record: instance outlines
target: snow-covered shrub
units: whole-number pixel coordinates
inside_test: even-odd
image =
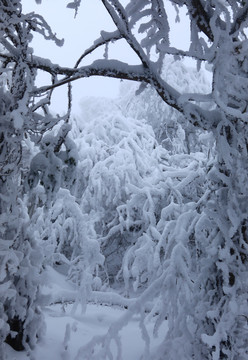
[[[136,241],[137,236],[145,225],[144,221],[136,220],[139,215],[134,213],[139,211],[140,204],[130,205],[129,214],[129,222],[125,222],[124,207],[133,192],[133,187],[143,184],[148,184],[151,177],[157,176],[160,172],[154,152],[156,148],[156,142],[151,127],[143,122],[124,117],[118,110],[110,114],[102,114],[87,121],[80,125],[80,136],[74,139],[78,146],[79,166],[77,189],[77,196],[83,213],[89,214],[89,222],[101,244],[101,248],[105,257],[105,264],[111,277],[116,274],[120,266],[124,252],[131,243]]]
[[[72,131],[74,140],[77,145],[79,157],[76,195],[83,214],[88,214],[87,226],[92,229],[101,246],[101,250],[105,258],[105,270],[112,281],[116,274],[118,280],[125,283],[125,293],[148,286],[161,272],[166,254],[166,243],[170,234],[165,236],[164,228],[173,228],[177,222],[179,216],[190,208],[190,203],[196,203],[204,193],[208,160],[206,154],[196,153],[189,155],[185,154],[182,149],[173,155],[156,142],[155,136],[149,124],[144,120],[131,118],[122,114],[120,110],[119,101],[110,103],[106,100],[86,99],[82,119],[75,122]]]
[[[26,187],[29,191],[26,200],[30,214],[32,217],[32,229],[36,238],[43,250],[44,255],[43,266],[49,265],[61,267],[64,274],[73,282],[78,286],[80,295],[78,301],[80,301],[84,310],[88,295],[95,283],[99,283],[97,272],[98,266],[103,264],[103,257],[100,253],[99,243],[94,239],[94,235],[87,226],[88,218],[87,214],[83,214],[73,194],[76,184],[78,155],[75,143],[69,137],[68,132],[71,128],[66,124],[58,128],[57,134],[54,130],[43,137],[40,142],[40,149],[32,159],[30,165],[30,169],[26,179]]]
[[[84,311],[90,292],[97,287],[101,286],[101,282],[98,276],[98,267],[103,265],[104,258],[100,253],[100,248],[99,244],[87,226],[89,220],[87,214],[83,214],[79,206],[75,201],[75,197],[70,194],[69,190],[61,188],[56,195],[56,199],[51,203],[49,208],[42,206],[38,206],[35,211],[32,218],[32,229],[35,236],[43,250],[44,256],[43,265],[55,266],[57,270],[62,271],[69,281],[71,281],[78,286],[78,296],[77,303],[81,303],[83,312]],[[40,202],[42,198],[46,198],[44,190],[40,185],[36,189],[36,201]]]
[[[159,276],[163,273],[164,264],[170,257],[173,250],[177,243],[183,242],[183,246],[187,248],[192,240],[193,232],[193,226],[196,216],[195,211],[196,205],[204,193],[204,186],[206,189],[206,180],[207,160],[204,154],[198,153],[193,156],[182,154],[169,157],[166,164],[161,159],[159,164],[162,170],[159,181],[157,182],[150,181],[149,185],[145,187],[140,186],[133,189],[133,193],[130,199],[125,206],[128,208],[131,203],[138,203],[140,212],[138,221],[143,223],[143,231],[137,238],[136,242],[131,245],[123,257],[122,272],[127,292],[129,288],[130,279],[133,284],[134,289],[145,285],[146,287],[150,284]],[[158,147],[161,157],[164,153],[164,148]]]

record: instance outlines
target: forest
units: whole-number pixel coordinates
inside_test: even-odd
[[[247,50],[248,2],[239,0],[102,0],[98,2],[116,27],[114,31],[102,30],[99,36],[75,61],[75,66],[63,66],[35,54],[32,44],[34,33],[60,48],[64,43],[43,16],[34,12],[24,12],[21,0],[0,0],[0,359],[97,360],[247,360],[248,356],[248,128],[248,61]],[[78,80],[96,76],[124,80],[120,83],[119,96],[114,99],[90,96],[82,100],[80,117],[72,113],[73,96],[72,87]],[[182,9],[190,25],[190,39],[187,50],[174,47],[172,42],[173,22],[181,20]],[[112,57],[109,50],[123,40],[136,56],[137,64]],[[67,89],[67,110],[58,115],[52,110],[53,94],[62,87]],[[77,15],[85,7],[84,0],[67,0],[67,10]],[[46,74],[47,84],[39,84],[39,74]],[[171,18],[170,7],[175,9],[176,18]],[[97,54],[97,59],[91,61],[91,54]]]

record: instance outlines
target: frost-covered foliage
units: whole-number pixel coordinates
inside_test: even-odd
[[[58,191],[49,211],[45,210],[37,204],[44,202],[45,191],[37,187],[29,199],[30,206],[37,206],[33,220],[34,226],[46,250],[48,264],[53,264],[57,261],[66,262],[69,270],[70,264],[82,250],[82,243],[88,242],[87,237],[97,239],[105,259],[104,267],[100,266],[98,275],[103,283],[114,283],[117,279],[121,285],[124,281],[126,294],[146,287],[161,272],[164,256],[164,247],[160,240],[164,224],[160,217],[164,214],[164,221],[173,219],[184,211],[184,206],[193,201],[197,201],[204,192],[204,186],[206,175],[207,157],[200,152],[190,155],[177,153],[172,156],[169,152],[157,143],[153,130],[144,120],[124,117],[120,110],[120,100],[109,102],[105,99],[100,100],[87,98],[82,104],[84,110],[82,118],[73,124],[72,136],[77,147],[77,156],[78,160],[76,180],[69,192]],[[35,172],[36,164],[42,153],[38,153],[32,161],[29,182]],[[91,274],[97,275],[95,264],[102,265],[102,261],[92,261]],[[74,272],[80,272],[80,266],[74,268]],[[138,99],[138,106],[142,107],[142,100]],[[94,278],[92,285],[97,281],[100,287],[101,283]],[[99,256],[99,251],[95,247],[95,253]],[[42,182],[44,176],[41,172],[40,177]],[[58,182],[62,183],[60,174]],[[61,158],[59,152],[56,158]],[[52,157],[56,156],[52,150]],[[49,172],[48,165],[45,170]]]
[[[210,134],[201,130],[196,131],[193,126],[189,125],[184,116],[179,114],[176,110],[166,104],[158,95],[152,86],[148,85],[140,94],[138,84],[125,82],[121,87],[120,92],[120,98],[119,105],[124,115],[129,115],[137,119],[145,119],[153,128],[157,141],[172,154],[184,152],[187,153],[198,151],[208,151],[210,146],[211,138]],[[197,93],[201,92],[206,94],[211,91],[209,78],[210,74],[206,72],[201,74],[195,69],[185,65],[182,60],[176,60],[171,56],[166,56],[161,70],[163,78],[175,87],[179,91],[190,93]]]
[[[30,213],[24,200],[24,195],[26,191],[25,178],[29,168],[31,153],[28,143],[33,144],[39,142],[44,132],[58,122],[61,118],[53,118],[46,107],[50,100],[50,94],[46,97],[37,99],[34,95],[35,81],[38,68],[43,67],[38,63],[36,64],[29,44],[32,38],[32,31],[36,31],[58,42],[52,33],[50,28],[41,16],[31,13],[26,15],[22,14],[21,1],[0,0],[0,29],[1,33],[0,44],[0,80],[1,86],[0,95],[0,358],[4,359],[3,340],[18,350],[34,348],[37,339],[41,337],[44,329],[43,316],[40,307],[44,301],[40,290],[43,259],[43,252],[32,231],[32,221]],[[43,112],[36,111],[43,106]],[[29,62],[31,58],[34,63]]]
[[[36,238],[43,250],[43,266],[61,266],[63,273],[67,275],[70,280],[78,286],[79,290],[78,301],[82,306],[82,311],[84,311],[87,300],[92,289],[102,281],[98,277],[98,266],[103,264],[103,257],[100,253],[100,249],[99,244],[87,225],[89,221],[87,213],[83,213],[73,194],[77,189],[77,176],[79,176],[79,172],[77,168],[78,160],[78,151],[74,142],[67,134],[70,128],[67,123],[64,125],[47,133],[43,137],[39,143],[39,150],[30,162],[30,166],[25,185],[27,192],[25,199],[32,220],[31,227]]]
[[[110,330],[108,335],[79,351],[78,358],[92,358],[92,349],[99,341],[104,343],[103,351],[94,355],[97,360],[101,355],[104,359],[110,351],[109,346],[112,341],[119,347],[117,332],[135,315],[141,316],[141,329],[145,328],[143,311],[151,310],[149,317],[156,317],[154,332],[158,331],[165,318],[169,319],[169,339],[164,339],[159,351],[161,355],[163,346],[166,351],[171,338],[175,340],[174,350],[180,348],[183,355],[185,341],[192,341],[194,337],[194,319],[189,323],[191,335],[182,334],[180,318],[185,315],[185,309],[190,309],[194,296],[194,285],[199,245],[195,243],[195,227],[200,217],[201,210],[209,195],[207,181],[207,174],[213,160],[208,158],[208,151],[185,154],[182,148],[175,149],[173,154],[158,144],[151,126],[144,120],[128,117],[123,116],[123,108],[128,99],[122,99],[109,103],[105,100],[87,99],[83,103],[83,118],[73,126],[73,137],[78,147],[79,161],[79,173],[86,175],[77,177],[77,194],[82,212],[88,213],[88,225],[94,229],[95,235],[100,241],[102,251],[105,256],[105,272],[110,279],[110,286],[118,280],[121,292],[128,296],[140,296],[135,307],[131,307],[125,320],[119,322]],[[137,110],[142,109],[143,99],[137,98]],[[179,323],[176,328],[173,319],[178,316]],[[147,353],[147,360],[151,356],[150,349]],[[104,279],[104,275],[101,271],[99,275]],[[154,110],[154,120],[157,115]],[[109,115],[109,107],[112,111]]]
[[[29,46],[33,30],[61,45],[43,18],[33,13],[22,15],[20,1],[1,0],[0,4],[1,30],[1,98],[0,159],[1,167],[0,228],[1,234],[0,337],[11,343],[13,338],[19,348],[33,346],[36,338],[40,336],[39,289],[42,254],[41,248],[45,248],[45,261],[52,263],[56,257],[48,255],[49,248],[70,267],[71,278],[80,285],[80,292],[76,304],[86,297],[93,288],[100,289],[104,271],[109,275],[115,275],[124,281],[127,296],[134,289],[137,297],[125,316],[110,328],[108,334],[93,340],[78,353],[78,359],[113,359],[111,341],[116,343],[117,357],[121,357],[121,346],[118,332],[136,314],[140,319],[140,328],[145,344],[144,359],[191,359],[214,360],[221,359],[246,360],[248,355],[247,333],[248,303],[247,277],[248,237],[247,219],[248,187],[247,146],[248,142],[247,115],[247,40],[248,3],[240,0],[234,1],[129,0],[125,7],[120,0],[101,0],[117,29],[111,32],[102,31],[100,37],[80,57],[73,68],[59,66],[33,55]],[[121,104],[122,114],[110,108],[110,114],[97,116],[93,122],[84,125],[77,136],[79,153],[78,170],[75,148],[67,136],[69,128],[64,126],[59,133],[43,134],[61,120],[68,121],[70,113],[70,86],[68,91],[69,109],[64,118],[53,118],[48,109],[52,93],[57,87],[78,79],[95,75],[112,77],[141,82],[140,93],[148,83],[166,104],[180,113],[170,132],[166,127],[164,135],[159,122],[150,119],[157,138],[164,146],[158,145],[150,127],[139,119],[147,116],[141,111],[130,115]],[[167,54],[195,59],[199,70],[205,62],[212,71],[211,90],[199,87],[186,89],[168,73],[162,73]],[[140,64],[131,65],[107,56],[82,67],[80,62],[102,45],[108,47],[123,39],[136,54]],[[190,25],[190,43],[187,50],[177,49],[170,43],[172,24],[168,10],[171,5],[175,7],[179,19],[181,7],[185,7]],[[154,335],[166,318],[168,322],[168,331],[156,349],[151,349],[145,320],[150,317],[155,318]],[[40,147],[32,161],[24,151],[23,141],[25,137]],[[45,71],[51,75],[51,82],[40,88],[34,86],[37,71]],[[182,66],[174,70],[188,80],[193,73]],[[73,0],[67,6],[78,11],[81,2]],[[150,90],[145,90],[142,96],[146,104]],[[98,249],[105,255],[105,269],[101,268],[103,259]],[[180,138],[174,144],[170,144],[174,134]],[[163,109],[156,100],[154,103],[162,113]],[[34,228],[41,243],[37,245]],[[216,152],[206,151],[209,144]],[[143,106],[152,115],[152,107]],[[28,165],[22,163],[28,158]]]
[[[101,280],[98,276],[98,267],[103,264],[104,259],[100,252],[99,244],[89,231],[88,224],[89,220],[87,214],[83,214],[75,199],[67,189],[61,189],[57,192],[55,200],[51,202],[49,208],[46,206],[41,206],[42,202],[46,199],[45,191],[43,187],[39,185],[29,199],[28,203],[32,206],[36,206],[32,219],[32,224],[31,228],[43,251],[44,258],[43,263],[44,266],[50,265],[62,270],[63,274],[78,287],[78,297],[77,301],[82,307],[82,311],[84,311],[89,296],[92,290],[101,287]]]
[[[203,133],[193,147],[205,150],[187,155],[184,142],[185,132],[177,121],[178,113],[168,111],[168,107],[150,89],[135,97],[135,88],[126,85],[121,90],[120,98],[114,101],[103,99],[86,98],[82,103],[82,117],[77,120],[73,127],[73,134],[74,140],[78,146],[79,158],[76,196],[83,212],[89,214],[89,218],[96,237],[100,240],[102,252],[105,256],[105,270],[112,283],[116,275],[119,282],[124,281],[126,294],[142,289],[152,282],[162,270],[166,246],[161,239],[164,229],[173,228],[179,216],[190,208],[189,204],[197,203],[204,193],[208,167],[210,146],[214,147],[210,136]],[[165,127],[174,120],[174,130],[171,134],[171,142],[176,145],[169,151],[159,144],[149,123],[157,130],[157,124],[162,115]],[[175,66],[187,70],[179,61]],[[198,87],[199,77],[195,76],[195,82]],[[188,84],[186,80],[183,86],[188,90]],[[175,232],[173,232],[172,241],[174,241]],[[151,95],[149,102],[147,95]],[[201,83],[205,84],[204,78]]]
[[[140,186],[150,186],[151,181],[157,182],[161,174],[156,156],[156,142],[151,128],[142,122],[129,118],[123,117],[119,111],[114,111],[110,114],[106,112],[87,120],[80,127],[80,135],[74,140],[78,145],[80,162],[79,166],[77,198],[80,198],[80,205],[83,213],[89,213],[89,220],[97,238],[101,241],[101,246],[105,259],[108,274],[112,277],[116,274],[120,267],[124,251],[131,243],[136,241],[137,235],[141,233],[146,225],[141,218],[139,203],[131,205],[126,209],[126,204],[132,195],[135,187]]]
[[[161,236],[154,232],[137,240],[124,255],[127,278],[146,279],[148,275],[138,274],[144,265],[144,274],[150,263],[141,258],[149,259],[151,243],[158,243],[158,250],[163,249],[161,254],[157,253],[156,259],[164,258],[157,292],[149,293],[151,284],[147,289],[147,301],[153,299],[157,304],[153,313],[158,314],[157,328],[164,317],[168,317],[169,330],[163,342],[153,355],[149,355],[149,339],[142,322],[141,329],[147,346],[144,358],[192,359],[246,359],[248,354],[247,333],[247,227],[248,174],[247,161],[247,22],[248,4],[243,1],[188,1],[177,1],[171,0],[166,3],[160,0],[144,1],[130,0],[125,8],[119,0],[102,1],[117,28],[115,32],[102,32],[102,36],[84,53],[78,62],[101,45],[124,39],[139,58],[140,65],[135,66],[116,61],[103,59],[91,64],[97,74],[142,82],[141,91],[145,84],[150,84],[164,101],[171,107],[181,112],[182,117],[177,119],[181,127],[193,133],[196,141],[200,131],[205,131],[207,137],[211,136],[216,147],[216,155],[206,167],[203,183],[199,197],[187,201],[181,190],[177,196],[183,199],[179,214],[172,213],[172,218],[167,218],[171,208],[166,204],[157,225],[161,225]],[[167,54],[196,59],[199,71],[202,63],[207,63],[213,74],[211,88],[206,95],[205,90],[189,91],[180,88],[163,75],[162,66]],[[180,8],[186,6],[191,35],[188,50],[182,50],[169,45],[170,33],[173,29],[167,11],[167,4],[173,5],[180,16]],[[98,339],[80,353],[88,357],[95,345],[103,344],[101,356],[111,359],[111,353],[109,345],[112,338],[120,352],[119,341],[115,331],[110,330],[106,338]],[[180,183],[187,184],[191,172],[187,170],[187,176]],[[138,305],[129,311],[143,313]],[[173,189],[179,186],[177,177],[173,182]],[[152,61],[155,51],[158,55],[156,61]],[[193,149],[188,146],[188,153]],[[193,148],[198,144],[194,141]],[[153,214],[150,207],[149,214]]]
[[[30,166],[25,185],[27,191],[32,191],[38,183],[43,186],[45,191],[46,197],[45,203],[48,208],[50,206],[51,202],[55,200],[58,190],[62,187],[73,190],[76,180],[76,167],[78,159],[76,147],[72,140],[67,135],[70,129],[69,124],[65,124],[60,127],[58,132],[55,136],[54,132],[49,132],[45,135],[42,138],[39,142],[40,151],[33,157],[30,163]]]

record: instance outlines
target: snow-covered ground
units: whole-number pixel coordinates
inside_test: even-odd
[[[45,321],[47,326],[45,337],[38,343],[36,348],[29,356],[24,352],[17,352],[5,344],[7,360],[73,360],[77,355],[79,348],[88,343],[94,336],[107,334],[110,325],[117,321],[128,311],[121,307],[92,304],[88,304],[85,314],[82,314],[80,305],[73,313],[73,304],[63,303],[47,306],[44,310]],[[126,326],[120,331],[120,335],[122,346],[122,360],[138,360],[144,351],[145,343],[142,337],[138,317],[130,320]],[[73,294],[73,290],[71,284],[67,283],[61,274],[50,268],[46,275],[49,277],[49,284],[43,289],[47,294],[50,290],[53,299],[65,298]],[[151,347],[155,346],[161,340],[159,335],[155,340],[152,336]],[[149,333],[152,334],[153,324],[153,320],[146,324]],[[160,329],[160,335],[162,336],[166,330],[166,325]],[[119,359],[116,354],[115,360]]]
[[[86,313],[83,316],[77,313],[73,316],[70,314],[71,306],[54,305],[46,309],[45,314],[47,329],[45,338],[38,344],[32,355],[35,360],[69,360],[74,359],[77,354],[78,349],[96,335],[100,335],[106,333],[110,324],[117,320],[122,315],[125,310],[123,310],[107,306],[90,305],[88,305]],[[123,360],[138,360],[144,350],[144,342],[141,337],[141,333],[139,328],[138,321],[132,320],[121,332],[121,336],[123,351]],[[25,360],[30,358],[23,352],[16,353],[6,344],[7,360]],[[66,329],[70,334],[70,339],[65,335]]]

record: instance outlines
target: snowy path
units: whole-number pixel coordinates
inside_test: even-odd
[[[46,335],[43,341],[38,344],[32,355],[34,360],[73,360],[75,357],[79,348],[90,340],[93,336],[103,334],[107,332],[109,326],[122,315],[125,310],[105,306],[91,305],[87,305],[87,312],[83,315],[79,315],[79,309],[73,317],[71,314],[71,305],[64,307],[60,305],[53,305],[46,309],[45,316],[47,328]],[[123,360],[138,360],[144,349],[144,342],[141,337],[138,321],[133,320],[121,331],[121,335],[123,350]],[[24,353],[18,353],[14,351],[6,345],[7,360],[24,360],[31,359]],[[65,350],[65,337],[66,325],[70,332],[70,338],[68,342],[67,350]],[[152,324],[148,324],[148,328],[152,329]],[[156,344],[154,339],[153,345]]]
[[[6,345],[6,360],[74,360],[80,347],[88,343],[94,336],[106,334],[110,325],[119,319],[127,310],[114,306],[104,306],[93,304],[88,304],[85,314],[81,314],[81,308],[79,305],[74,315],[72,312],[72,305],[55,304],[49,306],[44,309],[45,320],[47,329],[44,339],[40,342],[32,353],[30,358],[23,352],[16,352]],[[123,351],[122,360],[138,360],[144,351],[145,344],[140,331],[138,319],[134,318],[122,329],[120,333]],[[75,295],[73,287],[67,282],[63,276],[53,269],[49,267],[45,275],[48,286],[44,287],[44,293],[50,293],[53,300],[59,301]],[[166,323],[160,329],[160,336],[155,339],[151,336],[151,347],[155,346],[164,334],[166,330]],[[148,332],[152,335],[153,322],[146,324]],[[68,341],[65,341],[66,327],[70,334],[70,338],[66,337]]]

